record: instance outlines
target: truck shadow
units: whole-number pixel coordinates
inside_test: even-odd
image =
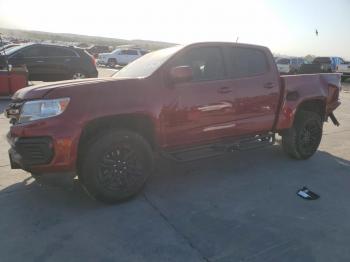
[[[284,155],[279,145],[268,148],[250,151],[231,153],[221,157],[194,161],[185,163],[178,163],[164,159],[158,159],[155,173],[148,182],[144,190],[145,193],[155,196],[160,193],[167,195],[173,193],[175,198],[177,193],[181,194],[181,192],[172,192],[176,189],[181,188],[185,183],[187,190],[200,192],[205,182],[212,185],[221,182],[227,182],[235,184],[238,182],[255,179],[257,181],[265,180],[264,184],[269,183],[269,179],[273,179],[276,184],[276,178],[280,178],[282,183],[288,183],[289,179],[300,180],[300,186],[305,182],[312,183],[312,179],[317,179],[318,183],[322,179],[327,179],[338,178],[342,175],[350,175],[350,161],[345,159],[340,158],[324,151],[318,151],[311,159],[304,161],[293,160]],[[5,196],[15,194],[19,192],[26,195],[23,208],[30,208],[26,200],[28,195],[33,200],[33,204],[40,203],[44,205],[52,205],[53,202],[59,202],[64,203],[69,202],[71,207],[82,209],[106,206],[90,198],[83,189],[76,179],[72,187],[67,188],[44,185],[41,185],[32,178],[28,177],[21,182],[13,184],[0,190],[0,196]],[[131,202],[142,197],[142,193],[134,198],[125,202]],[[22,206],[21,201],[22,197],[16,197],[17,201],[16,205]],[[220,187],[216,189],[220,192]]]
[[[156,171],[142,193],[129,201],[113,206],[104,205],[89,198],[78,184],[67,190],[40,185],[29,178],[0,190],[0,204],[1,208],[0,229],[4,235],[11,235],[11,241],[0,237],[0,243],[5,257],[15,254],[20,262],[30,250],[32,261],[45,261],[53,257],[89,249],[89,245],[93,247],[89,252],[82,252],[82,256],[92,254],[108,258],[119,245],[123,248],[117,251],[132,254],[142,254],[150,257],[163,242],[174,241],[171,228],[176,228],[176,232],[188,237],[204,257],[212,259],[230,257],[227,261],[237,261],[261,252],[265,256],[278,253],[282,242],[284,251],[279,256],[289,256],[287,260],[281,257],[278,261],[295,261],[302,257],[315,262],[312,252],[298,239],[311,237],[311,243],[325,238],[318,228],[328,223],[323,221],[312,220],[315,213],[325,210],[331,214],[337,214],[334,203],[342,203],[342,197],[346,207],[350,177],[350,161],[338,157],[323,151],[318,151],[314,157],[307,161],[294,161],[283,155],[278,145],[267,149],[237,153],[214,159],[209,159],[183,164],[178,164],[161,159]],[[305,185],[320,195],[322,200],[311,206],[296,196],[295,191]],[[344,215],[335,216],[339,219],[348,219],[343,206]],[[25,247],[23,251],[15,251],[18,246]],[[108,247],[100,243],[114,244]],[[257,244],[252,248],[251,241]],[[338,221],[340,226],[345,221]],[[325,232],[332,232],[328,227]],[[324,214],[320,219],[327,218]]]

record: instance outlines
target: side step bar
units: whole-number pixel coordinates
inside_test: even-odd
[[[270,134],[259,135],[248,137],[238,140],[234,140],[219,142],[218,143],[177,150],[171,151],[162,152],[161,155],[169,159],[181,162],[193,161],[222,155],[226,153],[237,151],[242,151],[259,148],[275,144],[275,133],[268,133]]]

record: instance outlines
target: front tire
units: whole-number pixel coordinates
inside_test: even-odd
[[[138,193],[142,189],[153,169],[153,154],[150,144],[140,135],[134,132],[125,130],[112,129],[103,134],[90,145],[85,156],[83,158],[79,176],[87,192],[97,200],[108,203],[113,203],[130,198]]]
[[[282,146],[285,152],[291,157],[295,159],[307,159],[311,157],[317,150],[322,139],[323,123],[319,115],[313,112],[307,111],[299,111],[296,116],[293,126],[289,129],[283,132],[282,137]]]

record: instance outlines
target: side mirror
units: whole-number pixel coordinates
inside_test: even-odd
[[[193,71],[191,67],[187,66],[177,66],[179,67],[174,67],[170,69],[170,73],[169,74],[171,79],[173,83],[188,82],[192,80],[193,76]]]

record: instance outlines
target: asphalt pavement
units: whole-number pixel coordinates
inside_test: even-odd
[[[257,150],[231,154],[219,158],[182,164],[177,164],[164,160],[159,161],[154,175],[150,180],[143,193],[129,201],[111,206],[92,201],[78,186],[65,189],[39,185],[24,171],[10,169],[7,153],[8,146],[4,138],[9,127],[8,120],[0,115],[0,261],[146,261],[265,261],[305,261],[309,262],[350,261],[350,149],[350,84],[346,84],[341,96],[342,105],[335,113],[342,126],[336,127],[326,122],[321,146],[314,157],[306,161],[295,161],[284,155],[279,145]],[[297,196],[296,191],[305,185],[321,196],[317,201],[307,201]],[[1,100],[0,107],[1,112],[9,101]],[[113,72],[108,69],[100,69],[102,73],[107,75]]]

